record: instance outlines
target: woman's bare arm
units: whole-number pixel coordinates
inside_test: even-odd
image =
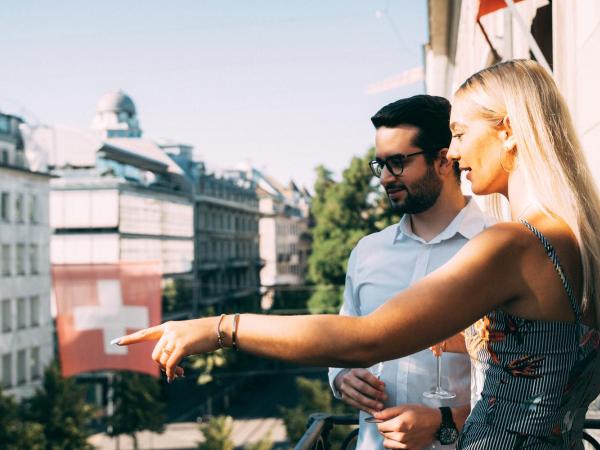
[[[494,308],[521,295],[525,285],[520,268],[523,255],[527,247],[520,224],[499,224],[485,231],[471,241],[448,263],[419,282],[396,296],[368,316],[356,317],[333,315],[291,316],[268,316],[247,314],[241,315],[236,341],[242,350],[262,356],[306,364],[342,367],[366,367],[375,363],[407,355],[423,349],[459,332]],[[176,366],[182,358],[190,354],[211,352],[217,348],[216,330],[217,318],[205,318],[188,321],[170,322],[121,338],[120,345],[126,345],[145,340],[159,340],[152,357],[166,368],[167,375],[172,378]],[[226,345],[231,345],[232,317],[226,317],[221,328],[226,334]]]

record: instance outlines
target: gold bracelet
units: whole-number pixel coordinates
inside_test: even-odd
[[[241,314],[237,313],[234,316],[233,320],[232,335],[232,348],[237,351],[239,348],[237,342],[237,333],[239,322],[240,315]]]
[[[221,331],[221,325],[226,315],[227,314],[221,314],[221,315],[218,320],[216,334],[217,332],[217,340],[219,348],[220,348],[222,349],[226,347],[224,345],[225,333]]]

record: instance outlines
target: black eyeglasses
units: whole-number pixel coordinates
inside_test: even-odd
[[[421,151],[408,154],[398,154],[390,156],[384,159],[377,158],[369,162],[369,165],[374,176],[378,178],[380,177],[384,167],[385,166],[391,174],[395,176],[399,176],[403,173],[405,160],[410,157],[426,153],[426,151]]]

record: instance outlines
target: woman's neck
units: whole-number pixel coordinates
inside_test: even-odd
[[[522,172],[518,168],[510,173],[508,181],[508,198],[510,207],[511,217],[512,221],[517,221],[521,219],[526,215],[532,213],[534,210],[534,203],[531,198],[524,180]]]

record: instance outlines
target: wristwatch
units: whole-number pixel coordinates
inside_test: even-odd
[[[438,440],[441,444],[446,445],[454,443],[458,438],[459,433],[453,419],[451,408],[447,407],[440,407],[442,419],[440,427],[437,432],[436,436]]]

